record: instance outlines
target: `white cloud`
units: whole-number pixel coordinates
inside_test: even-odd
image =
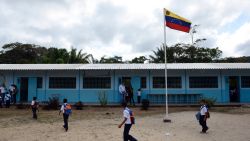
[[[248,56],[250,52],[245,53],[247,52],[244,52],[244,48],[242,51],[242,47],[239,51],[239,46],[249,41],[250,33],[250,20],[249,22],[242,25],[239,29],[232,33],[228,33],[218,34],[217,37],[217,43],[220,47],[221,51],[222,49],[224,53],[224,56],[241,56],[242,54],[247,55],[247,53],[248,53]]]
[[[0,47],[4,44],[12,42],[35,43],[40,45],[62,47],[69,49],[71,45],[88,53],[92,53],[94,57],[99,58],[104,55],[109,56],[117,55],[123,57],[123,60],[131,59],[140,55],[149,55],[155,48],[160,46],[163,41],[163,18],[162,11],[164,7],[192,21],[193,24],[199,24],[198,33],[193,37],[198,38],[205,38],[209,39],[204,43],[204,46],[213,47],[219,47],[223,52],[224,56],[231,56],[250,55],[247,50],[242,50],[242,47],[248,45],[249,41],[250,17],[245,14],[250,12],[250,1],[246,0],[230,0],[208,0],[210,1],[184,0],[168,0],[170,1],[162,0],[147,1],[137,0],[78,0],[39,0],[35,1],[31,0],[2,0],[0,3]],[[191,38],[189,34],[167,29],[167,43],[170,45],[180,42],[191,43]]]

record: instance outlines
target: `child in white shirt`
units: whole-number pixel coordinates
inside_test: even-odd
[[[137,91],[137,101],[139,105],[141,102],[141,89],[140,87]]]
[[[36,113],[38,109],[39,105],[37,101],[37,98],[35,97],[33,97],[33,99],[31,103],[31,106],[33,115],[33,119],[37,119],[37,113]]]
[[[207,123],[206,123],[208,111],[205,100],[201,100],[201,105],[202,105],[200,109],[200,115],[199,122],[202,127],[202,129],[201,133],[206,133],[206,131],[210,128],[207,127]]]
[[[6,93],[4,99],[6,107],[7,108],[11,107],[10,106],[11,96],[9,93]]]

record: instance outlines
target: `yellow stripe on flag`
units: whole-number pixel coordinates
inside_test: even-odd
[[[170,11],[166,9],[164,9],[164,12],[165,16],[173,17],[174,18],[179,19],[186,22],[190,23],[192,22],[188,20]]]

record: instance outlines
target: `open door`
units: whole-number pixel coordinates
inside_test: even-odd
[[[131,77],[122,77],[122,82],[124,82],[125,87],[130,87],[131,83]]]
[[[28,77],[21,77],[20,80],[20,101],[23,102],[27,102],[28,100]]]
[[[240,93],[239,92],[239,78],[236,76],[230,76],[229,79],[229,96],[230,102],[239,102]]]

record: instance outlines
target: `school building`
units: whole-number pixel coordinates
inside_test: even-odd
[[[70,103],[81,101],[87,103],[99,104],[99,99],[100,95],[105,94],[107,97],[108,104],[120,103],[119,84],[123,81],[127,85],[131,84],[133,88],[135,102],[137,98],[136,93],[140,87],[142,90],[142,99],[149,99],[151,103],[160,103],[164,104],[166,99],[165,90],[165,64],[0,64],[0,84],[5,84],[8,89],[9,85],[13,84],[17,85],[18,90],[17,101],[28,102],[32,100],[32,97],[36,96],[39,101],[48,101],[49,98],[55,97],[59,97],[61,102],[63,98],[67,98]],[[192,103],[197,103],[198,100],[203,97],[216,99],[217,103],[250,103],[250,63],[175,63],[173,64],[167,64],[168,102],[173,104]]]

